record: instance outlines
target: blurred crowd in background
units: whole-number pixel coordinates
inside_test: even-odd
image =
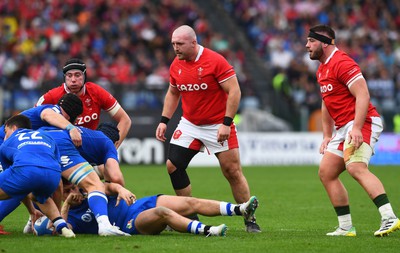
[[[238,25],[245,30],[254,47],[265,62],[266,67],[272,69],[273,76],[270,82],[275,90],[281,93],[295,108],[299,106],[305,107],[310,116],[314,112],[318,113],[320,106],[319,88],[316,84],[315,72],[319,64],[319,61],[310,61],[308,53],[305,49],[306,38],[310,27],[319,24],[327,24],[335,29],[337,46],[351,56],[359,64],[368,83],[372,101],[384,118],[388,128],[400,132],[393,120],[399,120],[396,115],[400,108],[400,1],[394,0],[384,0],[380,1],[370,0],[332,0],[328,1],[312,0],[253,0],[249,1],[231,0],[224,0],[224,7],[235,18]]]
[[[263,99],[252,86],[251,79],[245,67],[246,52],[233,43],[235,35],[216,32],[207,18],[207,13],[198,6],[195,1],[163,0],[153,1],[135,0],[0,0],[0,94],[2,119],[34,105],[40,95],[63,82],[62,67],[67,59],[73,57],[82,58],[86,63],[88,80],[101,85],[114,94],[126,110],[149,109],[161,110],[164,95],[168,86],[169,66],[175,56],[170,43],[171,32],[179,25],[188,24],[196,30],[200,44],[222,53],[235,68],[241,85],[247,91],[242,93],[244,98],[249,95],[259,100]],[[399,40],[400,24],[400,1],[392,0],[375,1],[371,0],[334,1],[300,0],[223,0],[218,2],[232,18],[238,29],[242,29],[254,49],[265,64],[264,68],[272,73],[269,80],[265,80],[265,85],[271,86],[276,93],[293,106],[293,110],[301,108],[310,119],[319,111],[321,101],[315,75],[319,62],[311,61],[305,48],[307,34],[310,27],[321,23],[328,24],[336,30],[337,46],[346,52],[358,62],[369,85],[372,101],[385,118],[390,131],[397,128],[392,119],[400,109],[400,48]]]

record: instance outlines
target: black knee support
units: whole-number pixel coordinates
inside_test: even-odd
[[[190,185],[190,180],[187,174],[186,169],[191,160],[198,152],[198,151],[181,147],[170,143],[168,158],[172,164],[176,167],[176,170],[170,174],[171,181],[174,189],[179,190],[185,188]]]
[[[171,181],[172,184],[174,189],[177,190],[183,189],[190,185],[190,180],[187,173],[186,174],[186,170],[176,169],[173,173],[169,174]]]

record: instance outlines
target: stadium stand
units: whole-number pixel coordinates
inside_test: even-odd
[[[288,0],[253,0],[249,1],[231,0],[189,1],[167,0],[52,0],[0,1],[0,94],[2,119],[33,105],[41,94],[63,82],[61,66],[69,57],[81,57],[88,64],[88,80],[99,83],[112,92],[127,110],[160,110],[164,93],[168,85],[168,67],[174,56],[170,43],[170,33],[177,25],[186,24],[193,26],[198,33],[200,43],[222,53],[234,66],[238,73],[243,95],[240,111],[254,108],[274,115],[289,122],[291,130],[309,131],[309,117],[319,108],[320,100],[314,75],[317,63],[309,60],[304,47],[309,26],[319,23],[326,23],[336,28],[338,46],[358,61],[368,82],[373,101],[386,120],[386,131],[392,130],[391,119],[400,106],[400,49],[399,45],[400,3],[394,0],[376,1],[368,0],[342,1]]]

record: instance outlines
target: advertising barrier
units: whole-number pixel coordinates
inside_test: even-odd
[[[256,165],[318,165],[322,157],[318,150],[322,140],[322,133],[300,133],[290,132],[268,133],[249,133],[241,132],[239,135],[240,154],[241,160],[243,166]],[[129,138],[124,141],[119,150],[120,159],[122,163],[135,164],[164,164],[167,153],[167,144],[158,141],[154,138],[146,138],[142,139],[136,138]],[[371,164],[388,165],[400,165],[400,136],[395,134],[382,134],[378,143],[375,147],[376,154],[371,158]],[[206,152],[197,154],[191,162],[190,166],[219,166],[218,162],[214,155],[210,155]]]
[[[400,135],[398,134],[392,134],[386,133],[388,134],[382,134],[380,137],[378,142],[374,148],[375,152],[374,157],[373,155],[370,162],[371,164],[382,165],[400,165]]]

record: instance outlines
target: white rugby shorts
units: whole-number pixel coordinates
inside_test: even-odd
[[[370,159],[374,152],[373,150],[375,145],[379,139],[380,134],[383,130],[383,125],[382,121],[380,117],[371,117],[367,118],[362,129],[363,140],[363,144],[359,148],[355,150],[352,144],[348,143],[348,134],[352,129],[354,121],[350,121],[344,126],[339,129],[334,136],[330,141],[326,150],[337,155],[344,158],[346,165],[352,162],[363,162],[367,164],[369,163]]]
[[[239,147],[238,143],[237,132],[234,122],[231,126],[231,130],[229,139],[221,143],[217,142],[217,136],[218,130],[221,124],[202,125],[200,126],[193,124],[183,117],[182,117],[171,138],[170,143],[186,148],[188,148],[202,152],[203,153],[206,148],[208,152],[213,154],[225,151]]]

